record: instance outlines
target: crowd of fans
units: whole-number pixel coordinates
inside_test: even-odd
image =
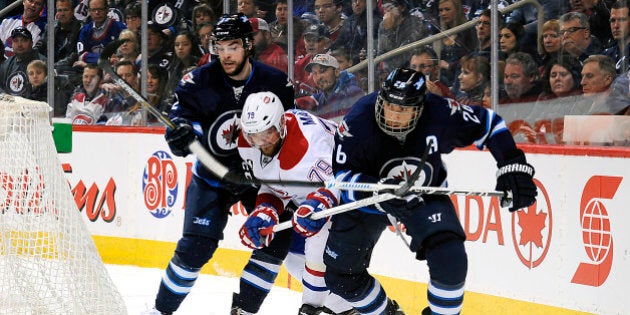
[[[575,97],[592,102],[582,114],[600,113],[630,115],[630,96],[628,92],[630,45],[630,19],[628,2],[621,0],[539,0],[545,21],[539,34],[536,5],[522,6],[497,19],[498,25],[492,25],[490,1],[454,0],[293,0],[293,12],[288,12],[287,1],[237,0],[230,3],[231,9],[248,15],[254,31],[255,58],[285,72],[293,64],[296,105],[328,118],[339,117],[360,97],[367,92],[367,70],[349,73],[346,69],[366,59],[368,43],[367,13],[373,16],[374,57],[475,19],[475,26],[435,41],[430,45],[389,58],[377,64],[376,83],[394,67],[408,67],[426,74],[428,91],[469,104],[489,106],[492,66],[499,67],[499,108],[513,104],[545,102],[553,99]],[[47,32],[54,30],[55,116],[67,117],[77,124],[143,125],[156,120],[145,121],[140,114],[140,106],[95,65],[103,48],[115,39],[127,39],[110,61],[116,72],[135,89],[140,90],[141,66],[140,44],[141,6],[138,0],[55,0],[55,26],[46,26],[45,0],[24,0],[22,12],[3,18],[0,29],[3,51],[0,69],[0,87],[4,92],[38,100],[46,100],[46,74]],[[222,0],[158,1],[150,0],[149,4],[147,93],[149,101],[165,113],[170,109],[174,88],[187,72],[214,60],[211,37],[213,26],[223,10]],[[499,62],[490,63],[491,27],[498,27]],[[162,12],[174,12],[171,21],[164,24]],[[288,18],[293,18],[293,37],[289,41]],[[373,1],[374,12],[367,12],[367,1]],[[294,46],[294,58],[287,55],[289,44]],[[517,1],[498,1],[505,6]]]

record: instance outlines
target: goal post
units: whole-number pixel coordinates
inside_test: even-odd
[[[52,136],[49,118],[50,107],[46,103],[0,94],[0,314],[127,314],[126,308],[120,294],[110,278],[76,205],[58,159]]]

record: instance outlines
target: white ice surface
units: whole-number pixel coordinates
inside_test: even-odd
[[[154,301],[164,270],[131,266],[115,265],[105,265],[113,281],[117,286],[126,304],[129,315],[136,315],[153,306]],[[238,278],[223,277],[207,275],[201,275],[190,293],[175,315],[228,315],[230,310],[232,293],[238,290]],[[301,301],[301,296],[299,292],[279,287],[274,287],[263,304],[258,314],[265,315],[297,314]]]

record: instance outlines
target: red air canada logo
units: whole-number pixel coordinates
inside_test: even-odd
[[[547,191],[544,187],[538,180],[534,180],[538,188],[538,195],[537,200],[534,204],[527,208],[522,209],[512,215],[512,240],[518,256],[521,262],[527,267],[531,269],[540,265],[544,260],[549,250],[552,237],[552,230],[553,225],[551,205]]]
[[[609,215],[604,203],[602,200],[613,199],[623,177],[605,176],[594,176],[589,179],[584,188],[580,204],[580,223],[582,230],[582,240],[586,254],[590,262],[580,263],[571,281],[573,283],[597,287],[602,285],[606,280],[610,273],[612,267],[613,255],[613,240]]]

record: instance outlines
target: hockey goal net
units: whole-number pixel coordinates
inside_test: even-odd
[[[126,314],[126,309],[120,294],[111,280],[74,201],[56,153],[49,122],[50,107],[45,103],[0,94],[0,314]]]

